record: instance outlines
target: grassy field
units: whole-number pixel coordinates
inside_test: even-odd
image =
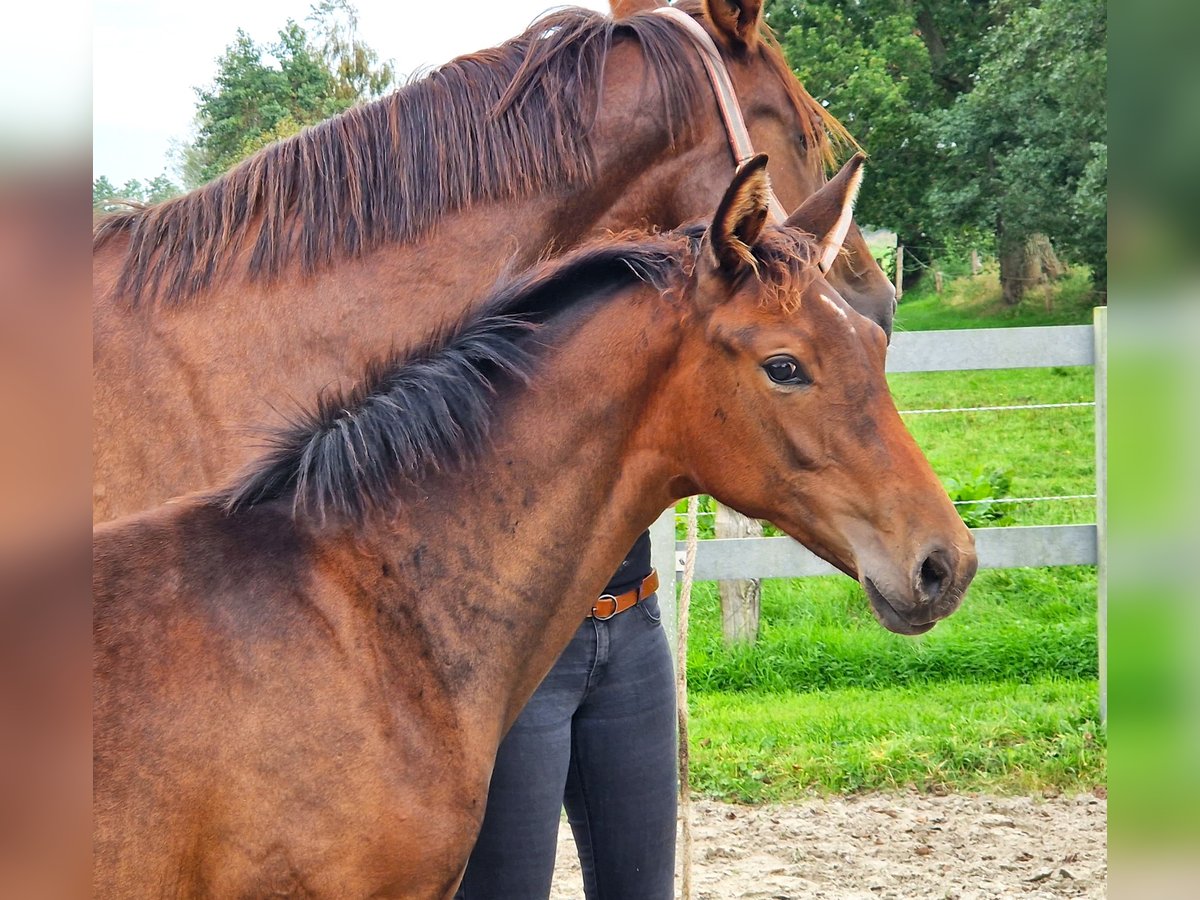
[[[693,598],[689,653],[693,789],[708,796],[750,802],[793,799],[812,793],[909,787],[932,791],[1058,792],[1092,788],[1106,779],[1105,735],[1098,719],[1097,651],[1094,568],[986,571],[978,576],[961,611],[928,634],[914,639],[889,634],[876,623],[858,586],[844,577],[767,581],[763,588],[763,624],[757,646],[730,650],[723,646],[715,584],[697,584]],[[943,481],[994,483],[999,470],[1007,498],[1094,493],[1092,411],[1088,406],[1063,409],[905,416],[907,423]],[[1092,371],[1085,368],[959,373],[915,373],[891,377],[900,410],[1092,400]],[[972,284],[950,283],[943,296],[905,298],[897,318],[902,328],[1046,324],[1045,300],[1036,297],[1014,310],[998,309]],[[1003,504],[1010,525],[1094,522],[1094,499]],[[1090,322],[1090,305],[1069,283],[1052,300],[1057,322]]]
[[[1087,323],[1091,321],[1091,310],[1098,303],[1087,270],[1077,267],[1056,284],[1031,289],[1015,307],[1006,306],[1000,299],[998,272],[994,265],[985,269],[980,275],[947,281],[941,294],[936,293],[932,277],[927,277],[903,297],[898,310],[895,329],[911,331],[1014,326],[1030,326]]]

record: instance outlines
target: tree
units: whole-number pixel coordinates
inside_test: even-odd
[[[994,235],[1006,298],[1018,299],[1029,258],[1025,249],[1031,238],[1042,234],[1090,268],[1099,287],[1106,278],[1105,228],[1107,139],[1105,126],[1106,18],[1101,0],[805,0],[768,0],[768,19],[777,32],[789,62],[811,93],[841,120],[871,155],[871,173],[857,208],[861,221],[894,229],[908,248],[959,243],[964,234]],[[1049,246],[1040,238],[1034,241],[1046,258]]]
[[[127,207],[129,203],[146,204],[158,203],[179,195],[181,190],[164,172],[144,185],[137,179],[131,179],[119,188],[115,187],[106,176],[102,175],[93,181],[93,209],[98,212],[106,212]]]
[[[94,210],[104,210],[107,206],[109,201],[116,197],[116,189],[111,183],[107,176],[102,175],[93,181],[93,206]]]
[[[960,95],[954,104],[934,119],[946,175],[930,192],[931,206],[945,221],[962,226],[990,227],[995,235],[1005,301],[1015,303],[1021,298],[1026,282],[1025,248],[1030,237],[1040,232],[1090,266],[1096,286],[1103,290],[1106,283],[1105,207],[1107,144],[1106,111],[1106,8],[1102,0],[1045,0],[1041,4],[1015,9],[1001,27],[988,32],[973,91]]]
[[[931,114],[951,104],[957,94],[969,89],[978,57],[978,40],[995,16],[986,4],[958,0],[768,0],[767,19],[779,35],[787,60],[809,91],[839,119],[871,155],[870,174],[856,210],[861,221],[894,229],[906,246],[923,245],[939,226],[928,204],[928,190],[939,162]]]
[[[217,75],[210,87],[197,89],[197,114],[194,140],[177,146],[175,153],[182,179],[191,188],[215,177],[258,149],[336,114],[363,100],[378,96],[394,84],[394,70],[390,63],[380,63],[377,53],[356,37],[357,13],[347,0],[320,0],[309,16],[315,40],[298,23],[289,19],[273,44],[260,46],[241,28],[218,61]]]
[[[313,36],[319,43],[319,50],[335,79],[335,92],[339,99],[352,103],[381,96],[395,86],[395,70],[390,61],[381,62],[378,53],[357,37],[357,11],[348,0],[321,0],[313,6],[307,21],[312,24]]]

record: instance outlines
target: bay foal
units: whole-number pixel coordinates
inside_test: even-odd
[[[863,584],[875,615],[894,632],[921,633],[957,607],[976,566],[971,536],[897,415],[884,378],[885,333],[850,308],[821,274],[816,261],[843,239],[861,170],[859,157],[783,226],[766,227],[765,157],[756,157],[735,176],[707,230],[600,241],[513,279],[478,310],[422,346],[374,365],[353,390],[327,395],[274,439],[274,448],[233,484],[95,529],[95,889],[98,897],[225,897],[258,896],[448,898],[459,880],[482,816],[492,760],[504,732],[579,624],[633,539],[677,498],[703,491],[750,515],[768,519]]]

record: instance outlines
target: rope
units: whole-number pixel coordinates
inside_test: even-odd
[[[692,849],[693,841],[690,802],[690,761],[688,729],[687,650],[691,592],[694,580],[698,541],[698,522],[699,498],[693,494],[688,501],[687,539],[684,566],[678,604],[678,634],[676,676],[679,743],[679,803],[682,826],[681,860],[682,864],[681,900],[692,900]]]

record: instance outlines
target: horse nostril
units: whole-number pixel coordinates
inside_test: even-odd
[[[941,549],[935,549],[922,563],[917,576],[921,594],[929,603],[933,603],[940,599],[952,581],[953,571],[949,552]]]

